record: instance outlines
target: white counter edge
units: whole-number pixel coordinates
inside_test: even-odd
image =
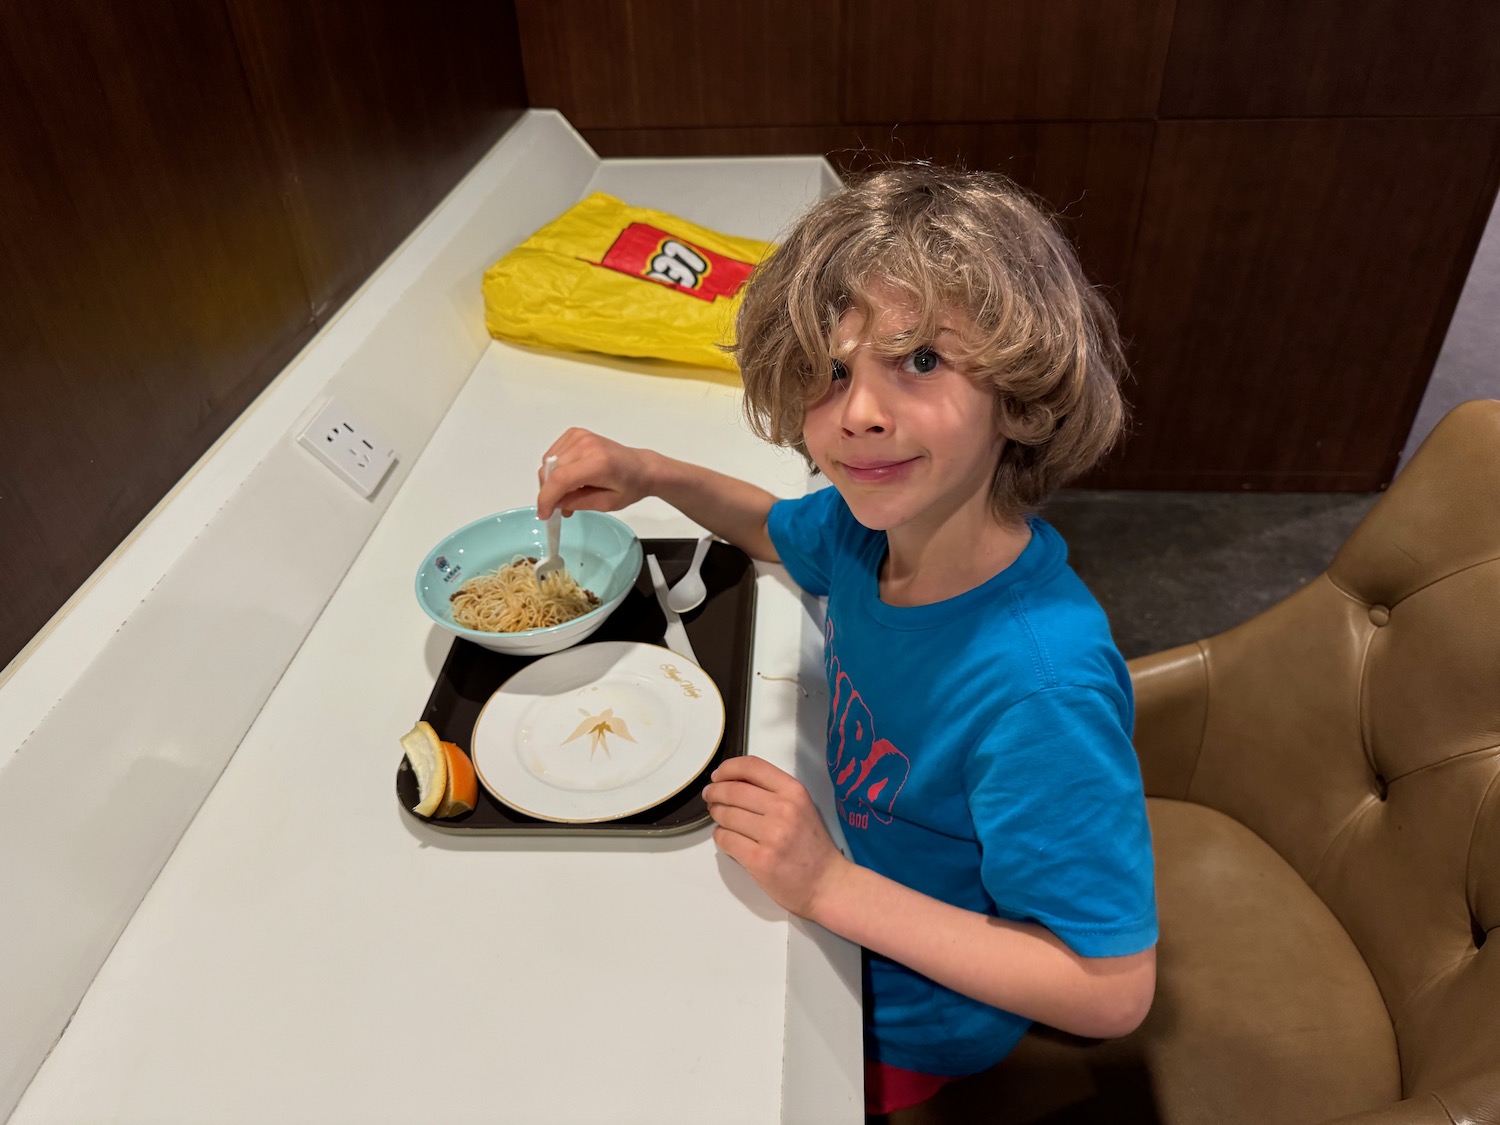
[[[477,279],[493,258],[591,189],[624,191],[637,172],[649,177],[662,161],[599,161],[560,115],[530,110],[203,457],[0,678],[0,887],[14,918],[0,975],[0,1120],[9,1114],[63,1030],[91,981],[486,347]],[[788,929],[788,1000],[782,1106],[785,1121],[854,1119],[848,1042],[858,1043],[858,957],[827,934],[793,923]],[[301,423],[332,393],[391,438],[402,458],[374,497],[362,500],[294,444]],[[803,1002],[820,1011],[833,1004],[836,1042],[800,1013]],[[693,198],[669,198],[651,201],[693,218]],[[825,187],[838,183],[832,169],[819,160]],[[784,162],[805,174],[809,158],[792,157]]]
[[[0,974],[0,1118],[7,1117],[67,1022],[112,946],[486,347],[478,278],[495,258],[579,197],[600,161],[558,114],[533,110],[524,115],[255,402],[100,570],[0,683],[0,895],[11,918]],[[362,499],[294,443],[301,421],[333,393],[391,439],[401,458],[371,500]]]

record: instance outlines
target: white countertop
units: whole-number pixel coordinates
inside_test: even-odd
[[[700,831],[670,839],[461,838],[427,829],[398,809],[393,791],[400,736],[420,714],[449,643],[416,606],[410,584],[427,546],[482,514],[532,502],[539,454],[566,425],[580,425],[740,475],[785,496],[805,490],[801,462],[754,439],[738,417],[738,394],[722,385],[636,373],[628,364],[547,356],[492,343],[95,979],[72,1023],[20,1102],[13,1123],[298,1121],[744,1122],[861,1120],[858,957],[855,949],[788,918]],[[803,676],[807,697],[792,683],[754,679],[749,748],[823,789],[821,645],[806,604],[778,566],[760,568],[754,670],[767,676]],[[689,535],[697,530],[670,507],[650,499],[621,514],[642,536]]]

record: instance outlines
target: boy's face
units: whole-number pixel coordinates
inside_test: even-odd
[[[857,311],[847,312],[838,325],[837,344],[851,348],[828,393],[805,411],[802,437],[814,462],[840,492],[856,518],[867,527],[892,533],[932,533],[958,512],[977,519],[989,516],[989,491],[1002,445],[995,428],[993,391],[977,385],[947,360],[943,347],[956,341],[957,316],[946,319],[937,339],[901,358],[882,357],[868,345],[871,338],[900,330],[918,319],[913,311],[885,301],[892,294],[876,290],[873,326]]]

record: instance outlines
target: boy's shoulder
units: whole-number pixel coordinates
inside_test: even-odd
[[[876,534],[859,524],[842,494],[825,478],[818,478],[818,482],[811,490],[801,497],[785,502],[800,519],[821,522],[835,532],[850,533],[861,531],[871,534]]]
[[[1024,648],[1025,664],[1031,673],[1027,678],[1029,690],[1039,691],[1065,687],[1094,688],[1112,696],[1129,690],[1128,669],[1114,642],[1107,614],[1084,582],[1068,563],[1066,546],[1058,532],[1043,520],[1032,520],[1033,533],[1040,541],[1047,560],[1029,580],[1016,583],[1004,608],[1014,627],[1007,640]]]
[[[859,523],[842,494],[825,480],[803,496],[774,503],[769,524],[775,542],[779,538],[786,540],[793,552],[820,555],[832,562],[858,560],[874,551],[878,542],[884,544],[884,533],[872,530]]]

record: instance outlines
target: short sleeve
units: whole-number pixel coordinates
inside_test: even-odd
[[[1005,711],[965,765],[970,809],[981,844],[981,880],[1000,917],[1043,924],[1082,957],[1120,956],[1148,949],[1157,939],[1153,860],[1141,776],[1121,705],[1110,693],[1091,687],[1062,686],[1032,693]]]
[[[836,488],[825,487],[800,498],[777,501],[771,508],[767,525],[772,542],[782,562],[798,585],[816,596],[827,596],[830,588],[834,562],[845,524],[853,519]]]

